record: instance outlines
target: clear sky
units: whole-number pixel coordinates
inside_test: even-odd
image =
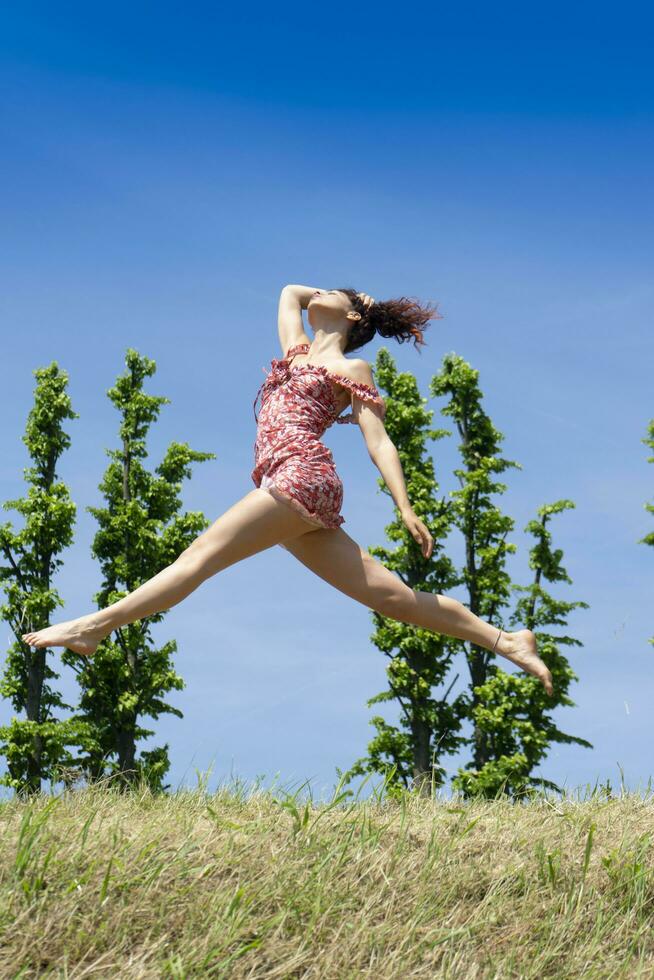
[[[526,13],[523,5],[465,5],[465,21],[447,5],[234,5],[23,3],[3,11],[0,38],[1,205],[2,441],[0,500],[22,495],[27,457],[21,438],[33,397],[33,370],[54,360],[70,374],[70,396],[80,419],[67,424],[73,442],[58,468],[79,508],[76,539],[56,580],[68,618],[88,612],[101,578],[88,550],[97,525],[85,508],[102,502],[97,487],[117,439],[118,415],[107,397],[130,345],[158,363],[146,390],[172,398],[150,436],[152,467],[173,438],[218,457],[196,467],[183,503],[213,520],[252,488],[253,400],[271,357],[279,356],[276,317],[279,290],[288,281],[326,288],[349,283],[379,299],[405,294],[438,303],[444,319],[432,322],[423,353],[385,341],[400,369],[415,372],[424,395],[446,352],[455,351],[479,370],[486,410],[505,437],[502,452],[523,467],[509,472],[501,507],[516,520],[509,569],[518,584],[531,582],[524,528],[541,504],[568,497],[577,505],[549,525],[574,584],[555,586],[554,595],[591,605],[571,616],[566,632],[583,644],[567,651],[579,680],[570,691],[577,706],[554,711],[561,729],[592,741],[594,749],[556,746],[537,772],[571,789],[600,781],[637,789],[651,776],[654,549],[637,543],[653,526],[643,506],[654,498],[654,468],[643,440],[654,411],[652,392],[653,149],[651,30],[643,6],[549,5]],[[208,788],[236,777],[295,789],[307,779],[315,798],[330,793],[337,773],[366,752],[374,712],[397,719],[395,706],[366,708],[365,700],[385,687],[385,658],[371,643],[372,615],[275,547],[209,580],[153,630],[157,641],[177,638],[176,666],[188,685],[170,698],[185,716],[160,718],[146,747],[169,742],[172,786],[192,785],[210,769]],[[365,547],[382,542],[392,513],[357,427],[335,425],[325,436],[345,485],[344,528]],[[457,436],[434,446],[441,493],[456,489]],[[74,699],[77,685],[53,652],[65,698]],[[460,565],[462,543],[453,533],[448,551]],[[440,760],[451,775],[469,755]],[[434,425],[451,426],[433,399]],[[373,363],[379,343],[359,352]],[[8,702],[1,702],[2,724],[12,716]]]

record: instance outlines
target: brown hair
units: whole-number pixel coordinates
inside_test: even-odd
[[[357,291],[350,287],[340,287],[339,291],[345,293],[350,299],[354,310],[361,314],[361,319],[352,324],[344,354],[359,349],[373,339],[376,333],[385,338],[394,338],[400,343],[413,340],[414,346],[425,345],[423,330],[430,319],[442,319],[442,314],[428,304],[421,304],[415,299],[404,297],[382,301],[376,301],[370,306],[364,304]]]

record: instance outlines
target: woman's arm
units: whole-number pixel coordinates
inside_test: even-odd
[[[362,432],[370,457],[379,470],[401,515],[403,521],[415,540],[420,546],[425,558],[431,557],[433,546],[433,539],[427,527],[415,513],[409,500],[402,466],[397,449],[386,431],[382,414],[377,407],[355,396],[352,400],[353,415]],[[361,382],[368,386],[375,386],[370,365],[364,359],[352,359],[350,369],[354,380]]]
[[[322,287],[312,287],[301,285],[286,285],[282,290],[282,295],[286,292],[295,297],[302,309],[306,309],[313,293],[314,293]]]
[[[372,409],[366,407],[361,411],[359,422],[371,458],[379,470],[401,515],[403,522],[421,548],[424,558],[432,557],[433,539],[427,527],[415,513],[408,498],[405,480],[401,463],[396,447],[387,434],[382,421]]]
[[[282,349],[282,356],[285,356],[289,348],[294,345],[311,342],[304,329],[302,310],[306,308],[311,297],[318,287],[311,287],[300,285],[286,285],[281,291],[278,310],[278,328],[279,338]]]

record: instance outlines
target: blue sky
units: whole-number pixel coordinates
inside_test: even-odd
[[[279,355],[276,325],[278,291],[289,281],[327,288],[348,282],[380,299],[404,293],[437,303],[445,318],[431,323],[424,351],[388,344],[400,369],[415,373],[424,395],[446,352],[456,351],[478,369],[487,411],[504,436],[503,453],[523,468],[509,473],[502,508],[516,520],[509,569],[518,584],[531,581],[524,528],[541,504],[566,497],[577,505],[550,525],[574,584],[553,588],[554,595],[591,605],[571,616],[567,632],[584,644],[568,653],[579,680],[570,693],[577,706],[554,712],[560,728],[592,741],[594,750],[556,746],[538,772],[570,789],[599,781],[644,788],[650,774],[654,552],[637,541],[652,529],[653,468],[643,441],[654,407],[652,398],[653,80],[644,9],[576,5],[526,13],[516,5],[466,7],[466,22],[444,4],[409,8],[290,5],[226,11],[214,5],[25,5],[3,12],[0,51],[2,150],[0,300],[3,340],[1,500],[21,495],[27,458],[21,438],[33,395],[33,370],[54,360],[70,374],[70,396],[80,418],[67,426],[73,441],[58,470],[79,506],[76,540],[55,583],[66,603],[60,619],[87,613],[101,579],[89,551],[96,524],[84,507],[101,503],[97,487],[117,438],[117,415],[107,396],[130,345],[158,363],[147,390],[171,398],[150,438],[152,466],[174,438],[218,457],[198,466],[184,493],[184,503],[213,520],[252,488],[253,399],[271,357]],[[330,793],[336,774],[363,754],[373,733],[365,700],[385,687],[385,657],[370,643],[371,613],[308,572],[281,548],[273,548],[209,580],[155,628],[156,639],[177,638],[176,666],[188,685],[170,699],[185,715],[157,721],[151,744],[170,743],[172,786],[197,784],[197,773],[211,769],[209,788],[234,777],[296,787],[307,779],[315,796]],[[345,485],[344,528],[365,547],[382,542],[392,513],[358,429],[337,425],[326,434]],[[456,435],[434,448],[441,492],[455,489]],[[62,667],[64,697],[75,698],[73,676]],[[447,550],[460,564],[462,544],[453,534]],[[469,756],[441,760],[451,775]],[[433,399],[434,425],[449,426]],[[380,344],[371,343],[363,355],[373,362]]]

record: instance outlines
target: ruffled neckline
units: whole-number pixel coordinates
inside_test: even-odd
[[[263,390],[271,383],[275,385],[282,383],[284,378],[288,378],[300,372],[317,372],[320,376],[353,393],[361,400],[372,402],[378,405],[384,418],[386,414],[386,404],[376,387],[352,379],[338,372],[331,371],[327,367],[309,362],[291,367],[290,362],[297,353],[307,353],[311,345],[306,343],[291,346],[284,357],[278,359],[272,358],[271,369],[258,392],[253,406],[255,419],[257,422],[256,404]],[[338,398],[332,384],[327,384],[331,405],[331,413],[336,423],[356,423],[353,412],[339,415]]]
[[[289,373],[294,374],[306,370],[317,371],[327,378],[333,379],[336,383],[358,395],[361,400],[374,402],[380,406],[384,417],[386,409],[384,400],[376,389],[363,382],[358,382],[339,373],[331,371],[322,365],[308,363],[288,367]],[[336,422],[345,422],[354,421],[353,412],[348,414],[335,415]],[[334,413],[338,411],[337,399],[331,387],[330,391]]]

